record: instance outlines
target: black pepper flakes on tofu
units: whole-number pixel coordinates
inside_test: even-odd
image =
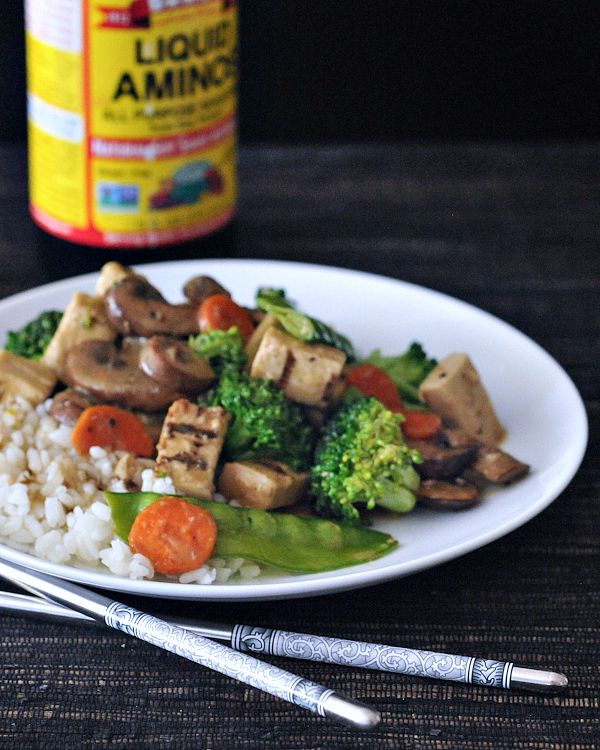
[[[201,407],[185,399],[178,399],[170,407],[164,422],[159,441],[156,465],[156,470],[165,472],[172,480],[178,493],[211,499],[214,493],[214,476],[230,417],[224,408],[218,407]]]
[[[272,379],[291,400],[307,405],[322,408],[327,406],[328,400],[335,391],[335,385],[341,380],[344,366],[346,362],[346,356],[342,351],[323,344],[310,344],[300,341],[276,328],[269,328],[264,334],[252,363],[250,375],[254,378]]]

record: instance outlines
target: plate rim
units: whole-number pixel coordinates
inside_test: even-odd
[[[361,570],[362,565],[348,567],[338,576],[319,578],[320,574],[300,575],[289,581],[271,582],[267,580],[208,585],[123,578],[106,571],[66,564],[53,563],[0,542],[0,555],[13,562],[64,579],[114,592],[157,598],[202,601],[238,602],[297,598],[331,594],[374,585],[427,570],[486,546],[524,525],[548,507],[563,491],[579,469],[586,451],[589,435],[588,417],[582,397],[569,374],[554,357],[532,338],[511,324],[492,313],[457,297],[419,284],[376,273],[343,267],[286,260],[241,258],[205,258],[152,262],[134,265],[141,271],[160,273],[161,269],[222,265],[281,266],[289,271],[295,268],[310,272],[317,271],[371,279],[375,282],[410,288],[484,317],[520,338],[557,371],[577,405],[579,427],[571,461],[551,488],[545,488],[536,502],[525,507],[523,511],[491,529],[472,538],[457,542],[436,552],[423,555],[382,568]],[[10,295],[0,300],[0,309],[33,301],[51,292],[72,291],[75,284],[92,285],[99,274],[95,271],[58,280]]]

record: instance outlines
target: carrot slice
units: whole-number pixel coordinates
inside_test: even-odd
[[[228,331],[232,326],[236,326],[244,339],[248,338],[254,329],[254,324],[248,312],[236,303],[226,294],[217,294],[206,298],[200,306],[198,313],[199,326],[201,331],[220,330]]]
[[[442,420],[436,413],[416,410],[403,410],[405,420],[402,424],[402,428],[405,436],[409,439],[419,440],[420,439],[424,440],[434,437],[442,426]]]
[[[346,377],[347,383],[361,391],[362,395],[375,397],[387,408],[396,413],[402,413],[405,418],[402,427],[404,435],[409,439],[427,439],[432,437],[438,432],[442,425],[442,420],[437,414],[425,411],[408,409],[404,406],[395,383],[385,371],[369,363],[362,363],[349,370]]]
[[[217,535],[217,526],[210,512],[179,497],[167,496],[158,499],[139,514],[133,524],[129,536],[129,544],[134,553],[138,552],[146,556],[152,563],[157,572],[167,575],[178,575],[200,567],[210,558],[215,547]]]
[[[73,446],[81,455],[87,455],[91,446],[98,446],[112,450],[124,450],[143,457],[151,457],[154,450],[154,442],[146,428],[136,416],[130,412],[110,405],[98,405],[87,408],[83,411],[73,429],[71,440]]]
[[[347,383],[352,386],[358,389],[364,396],[377,398],[387,409],[399,411],[403,408],[402,403],[397,387],[389,375],[381,369],[369,363],[362,363],[349,370],[346,377]]]

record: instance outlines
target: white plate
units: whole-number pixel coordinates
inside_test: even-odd
[[[460,556],[501,537],[534,517],[555,499],[574,475],[583,457],[587,439],[587,419],[579,393],[563,369],[537,344],[504,322],[468,304],[424,288],[383,277],[343,269],[273,261],[201,260],[146,265],[143,272],[172,301],[180,301],[183,281],[203,272],[219,279],[241,303],[252,304],[256,288],[261,285],[281,286],[309,313],[331,323],[352,338],[361,354],[380,347],[385,353],[401,353],[411,341],[420,341],[430,355],[440,358],[453,351],[468,352],[480,372],[509,435],[505,448],[533,468],[530,475],[512,486],[489,491],[480,505],[462,512],[445,514],[421,508],[406,516],[379,518],[376,527],[393,534],[399,542],[399,549],[375,562],[324,574],[296,575],[283,574],[250,583],[201,585],[153,581],[133,581],[93,569],[54,564],[0,545],[0,552],[6,558],[41,571],[97,587],[147,596],[187,599],[238,600],[289,598],[336,592],[374,584],[420,571]],[[40,287],[0,302],[0,342],[4,342],[6,330],[18,328],[43,309],[64,307],[76,290],[93,291],[96,274],[89,274]]]

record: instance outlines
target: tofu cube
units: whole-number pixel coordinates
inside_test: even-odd
[[[481,443],[494,446],[501,442],[505,435],[505,431],[498,419],[488,394],[481,381],[478,373],[468,356],[463,353],[453,353],[438,363],[419,387],[419,395],[448,425],[460,427],[467,433]]]
[[[133,270],[115,261],[111,261],[104,264],[101,268],[95,289],[95,295],[102,298],[106,292],[125,278],[134,274]]]
[[[65,366],[67,354],[72,347],[86,340],[97,339],[112,341],[116,338],[117,333],[108,321],[103,302],[100,298],[91,296],[77,291],[64,312],[60,323],[42,358],[42,362],[53,369],[61,380],[65,380],[66,372]]]
[[[179,399],[170,406],[162,428],[157,448],[156,470],[165,472],[172,480],[177,492],[211,500],[214,494],[214,474],[221,451],[229,420],[229,414],[222,407],[200,407],[185,399]]]
[[[285,464],[275,461],[266,460],[258,462],[246,461],[226,463],[223,468],[218,484],[219,492],[229,499],[237,501],[241,506],[266,510],[294,505],[302,499],[307,489],[309,478],[309,474],[295,472]]]
[[[324,408],[329,402],[341,377],[347,356],[341,351],[329,346],[318,344],[309,344],[298,340],[277,328],[271,327],[264,334],[251,366],[251,376],[255,378],[264,378],[273,380],[291,400],[304,404]]]
[[[55,371],[39,361],[31,360],[4,350],[0,350],[0,384],[1,400],[5,401],[16,396],[21,396],[34,405],[41,403],[48,397],[56,385],[57,379]]]
[[[247,368],[250,369],[261,342],[266,332],[273,327],[278,328],[279,325],[276,319],[271,313],[267,313],[262,320],[254,330],[245,346],[245,350],[247,357]]]

